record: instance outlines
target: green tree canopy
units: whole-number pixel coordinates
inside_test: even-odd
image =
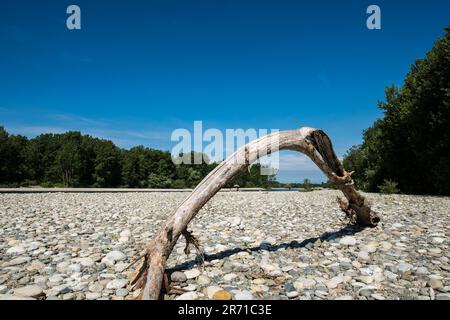
[[[362,145],[351,148],[347,153],[344,160],[344,164],[347,169],[356,172],[354,177],[358,186],[363,189],[376,192],[378,188],[386,180],[397,183],[400,190],[407,193],[450,194],[450,36],[450,28],[447,28],[443,37],[436,42],[431,51],[427,53],[425,59],[417,59],[406,76],[403,86],[399,88],[392,86],[386,88],[386,101],[378,103],[385,116],[364,132],[364,139]]]

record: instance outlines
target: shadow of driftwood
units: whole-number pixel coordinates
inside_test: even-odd
[[[219,259],[223,259],[237,253],[242,252],[271,251],[277,251],[281,249],[293,249],[306,247],[310,243],[314,244],[315,242],[319,240],[323,242],[335,240],[347,235],[352,235],[364,230],[366,228],[352,225],[347,225],[341,229],[333,232],[326,232],[318,237],[309,238],[300,242],[296,241],[292,241],[288,243],[283,243],[275,245],[271,245],[264,243],[259,246],[253,247],[241,248],[239,247],[222,251],[217,253],[204,255],[204,261],[210,261]],[[201,263],[200,257],[175,266],[166,270],[169,274],[175,271],[183,270],[192,268],[195,265]]]

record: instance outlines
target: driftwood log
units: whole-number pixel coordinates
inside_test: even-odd
[[[130,285],[133,290],[140,289],[138,299],[147,300],[155,300],[160,297],[165,276],[165,268],[166,262],[181,234],[186,238],[186,252],[188,252],[188,247],[190,243],[198,249],[198,242],[187,229],[188,225],[202,207],[234,176],[241,170],[249,166],[260,157],[282,150],[291,150],[300,152],[308,156],[321,170],[328,178],[345,196],[346,200],[338,199],[339,205],[351,222],[357,224],[365,226],[376,226],[380,220],[378,214],[372,210],[362,195],[355,189],[351,175],[344,169],[343,165],[334,152],[330,139],[322,130],[305,127],[296,130],[277,132],[260,138],[242,147],[220,164],[202,180],[199,184],[167,220],[162,228],[149,243],[139,266],[131,276]]]

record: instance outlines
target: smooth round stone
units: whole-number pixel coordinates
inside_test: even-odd
[[[84,258],[80,258],[79,261],[80,264],[85,267],[89,267],[94,265],[95,263],[93,259],[88,257]]]
[[[220,287],[216,286],[209,286],[202,292],[210,299],[212,299],[214,295],[217,291],[224,290]]]
[[[357,256],[359,260],[364,261],[368,261],[370,260],[370,256],[369,256],[368,252],[364,251],[360,251]]]
[[[385,297],[383,295],[379,294],[371,294],[371,297],[375,299],[376,300],[385,300]]]
[[[197,284],[201,286],[206,286],[210,284],[211,283],[211,279],[207,276],[203,275],[200,275],[197,279]]]
[[[224,281],[229,282],[230,282],[238,276],[234,273],[230,273],[230,274],[225,275],[223,278]]]
[[[15,255],[21,254],[26,252],[26,249],[22,246],[14,246],[10,248],[6,251],[6,254]]]
[[[351,236],[343,236],[339,241],[340,244],[343,245],[348,246],[352,246],[356,245],[356,238]]]
[[[300,290],[313,288],[316,284],[316,282],[314,279],[306,278],[299,278],[298,280],[293,283],[295,289]]]
[[[62,296],[63,301],[64,300],[75,300],[76,298],[76,294],[72,292],[64,294]]]
[[[446,293],[440,293],[435,296],[435,300],[450,300],[450,294]]]
[[[81,271],[81,267],[80,264],[72,264],[67,267],[67,271],[70,273],[76,273]]]
[[[43,292],[42,288],[39,287],[34,285],[31,285],[23,287],[14,289],[14,294],[15,296],[24,297],[35,297],[41,295]]]
[[[89,291],[94,292],[102,292],[104,288],[104,287],[101,283],[97,282],[94,283],[88,286]]]
[[[5,294],[0,294],[0,300],[37,300],[31,297],[22,297],[13,295]]]
[[[101,293],[97,292],[87,292],[85,296],[86,299],[89,300],[96,300],[100,298],[101,297]]]
[[[232,295],[228,292],[224,290],[219,290],[214,293],[212,298],[214,299],[212,300],[230,300],[232,299]]]
[[[260,285],[264,284],[266,281],[265,279],[261,278],[256,278],[258,279],[254,279],[252,282],[253,284]]]
[[[45,269],[46,265],[40,261],[36,260],[35,259],[27,268],[27,270],[32,271],[41,271],[41,270]]]
[[[184,290],[189,291],[195,291],[197,289],[197,285],[195,284],[190,284],[185,287],[183,287]]]
[[[433,249],[429,249],[429,252],[433,255],[440,255],[442,252],[443,251],[439,248],[431,248]]]
[[[71,263],[68,261],[62,261],[64,262],[59,262],[56,267],[56,270],[61,273],[66,273],[68,267]]]
[[[126,279],[114,279],[107,284],[106,288],[109,289],[117,289],[125,287],[128,283],[128,280]]]
[[[397,270],[402,274],[409,273],[413,270],[413,266],[411,264],[407,263],[399,263],[397,267]]]
[[[428,269],[425,267],[418,267],[416,271],[414,272],[418,275],[425,275],[429,273]]]
[[[358,290],[358,295],[360,295],[366,297],[370,297],[372,294],[375,289],[376,291],[376,287],[372,286],[365,286]]]
[[[116,250],[115,250],[113,251],[112,251],[107,254],[106,254],[105,258],[111,261],[118,262],[116,261],[121,261],[126,259],[126,255],[120,251]]]
[[[327,287],[330,289],[334,289],[345,280],[343,278],[342,276],[337,276],[335,277],[334,277],[326,283]]]
[[[120,237],[124,237],[129,238],[131,235],[131,231],[128,229],[123,230],[120,234]]]
[[[192,269],[184,271],[184,273],[187,279],[193,279],[199,276],[200,275],[200,271],[197,269]]]
[[[187,278],[184,272],[176,271],[171,274],[171,281],[174,282],[184,282],[188,279]]]
[[[335,300],[353,300],[353,297],[349,295],[343,295],[345,296],[340,296],[335,298]]]
[[[287,292],[286,295],[288,298],[294,298],[298,296],[300,294],[296,291],[289,291],[291,292]]]
[[[236,292],[234,296],[235,300],[253,300],[254,298],[253,294],[249,291],[245,290],[244,291],[240,291]]]
[[[197,300],[199,298],[198,293],[194,292],[186,292],[174,299],[177,300]]]
[[[119,273],[124,271],[128,266],[130,264],[122,262],[118,262],[114,267],[115,272],[119,272]]]
[[[118,288],[120,289],[117,289],[115,293],[117,295],[115,296],[124,297],[128,295],[128,290],[123,288]]]
[[[443,284],[441,280],[434,277],[430,277],[430,280],[428,282],[428,286],[432,288],[433,289],[439,289],[443,287]]]

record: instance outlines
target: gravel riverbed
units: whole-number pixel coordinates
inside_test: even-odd
[[[190,225],[190,229],[203,246],[206,254],[206,261],[201,265],[193,248],[188,256],[184,252],[184,239],[180,238],[168,262],[168,270],[172,288],[178,289],[176,294],[167,294],[165,299],[287,299],[314,300],[343,299],[374,300],[391,299],[450,300],[450,197],[366,194],[374,209],[382,216],[382,223],[376,228],[362,230],[347,226],[336,202],[339,192],[334,189],[310,192],[225,192],[217,194],[200,212]],[[82,193],[0,194],[0,299],[104,299],[113,300],[134,299],[138,292],[129,292],[127,283],[133,268],[125,268],[142,252],[146,243],[188,194],[183,192],[162,193]]]

